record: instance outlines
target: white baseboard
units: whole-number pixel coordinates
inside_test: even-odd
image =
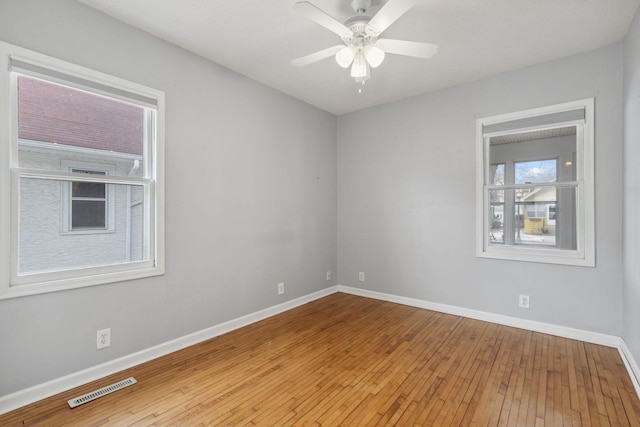
[[[363,289],[339,285],[337,291],[345,293],[431,310],[489,322],[547,334],[617,348],[626,367],[637,394],[640,399],[640,370],[631,352],[622,337],[604,334],[546,323],[518,318],[470,309],[389,294]]]
[[[621,343],[618,349],[622,359],[628,371],[632,381],[637,394],[640,398],[640,369],[633,356],[624,339],[621,339]]]
[[[582,330],[566,327],[535,321],[523,319],[450,305],[394,295],[352,287],[338,286],[338,290],[342,292],[405,305],[414,307],[427,309],[435,311],[489,322],[547,334],[569,338],[612,347],[618,347],[620,339],[620,337]]]
[[[0,414],[2,414],[76,387],[132,367],[215,337],[292,309],[325,296],[338,292],[338,286],[329,288],[258,311],[170,341],[99,365],[10,394],[0,397]]]
[[[345,286],[335,286],[235,319],[117,359],[7,395],[0,397],[0,415],[70,389],[104,377],[229,332],[289,310],[334,293],[341,292],[460,316],[583,341],[617,348],[628,371],[637,393],[640,398],[640,370],[624,340],[620,337],[506,316],[454,306]]]

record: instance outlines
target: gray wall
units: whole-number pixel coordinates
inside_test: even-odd
[[[614,335],[621,334],[622,249],[622,45],[615,45],[597,51],[526,68],[434,93],[338,117],[338,267],[340,284],[435,302]],[[475,258],[475,118],[484,117],[581,99],[595,97],[596,205],[596,268],[564,266]],[[520,293],[530,295],[531,309],[517,308]],[[359,271],[365,272],[366,282],[358,282]]]
[[[316,109],[123,24],[71,0],[1,0],[0,5],[0,40],[166,91],[166,276],[0,301],[0,396],[108,361],[336,284],[325,280],[326,270],[336,271],[336,117]],[[112,347],[97,352],[95,345],[97,329],[112,328]],[[277,296],[276,284],[285,281],[286,295]]]
[[[640,162],[640,12],[637,12],[624,42],[624,174],[624,275],[623,298],[623,327],[622,334],[636,361],[640,363],[640,223],[640,174],[639,170]]]

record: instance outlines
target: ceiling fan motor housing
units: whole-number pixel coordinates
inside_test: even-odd
[[[371,17],[364,15],[359,15],[351,18],[346,21],[345,24],[351,31],[353,33],[342,37],[343,42],[348,45],[353,45],[357,47],[363,47],[367,45],[375,43],[378,34],[372,32],[367,26],[368,22],[370,21]]]
[[[359,14],[365,13],[367,9],[371,6],[371,0],[352,0],[351,5],[354,11]]]

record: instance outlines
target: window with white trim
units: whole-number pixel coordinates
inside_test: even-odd
[[[115,227],[116,219],[115,203],[116,187],[110,184],[91,182],[73,181],[61,183],[62,187],[62,233],[70,234],[79,233],[113,233],[117,231]],[[115,165],[63,160],[61,170],[77,174],[82,174],[108,176],[114,176],[116,169]]]
[[[0,66],[4,70],[0,90],[1,99],[7,103],[0,108],[3,129],[11,129],[11,135],[0,135],[0,268],[0,299],[106,283],[163,274],[163,133],[164,96],[162,92],[0,42]]]
[[[588,99],[573,102],[477,120],[477,188],[476,207],[477,229],[477,253],[479,257],[588,266],[595,266],[594,205],[594,143],[593,138],[594,100]]]
[[[73,181],[69,183],[70,190],[69,211],[69,217],[70,229],[74,231],[83,230],[106,230],[108,226],[107,217],[107,188],[108,184],[97,182],[91,182]],[[72,169],[71,173],[98,175],[107,176],[106,172],[84,169]]]

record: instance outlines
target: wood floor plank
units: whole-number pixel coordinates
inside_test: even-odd
[[[0,416],[1,426],[162,426],[171,425],[294,426],[376,425],[517,426],[640,426],[640,401],[616,349],[346,294],[334,294],[284,313]],[[65,401],[130,376],[135,376],[139,383],[71,410]]]

